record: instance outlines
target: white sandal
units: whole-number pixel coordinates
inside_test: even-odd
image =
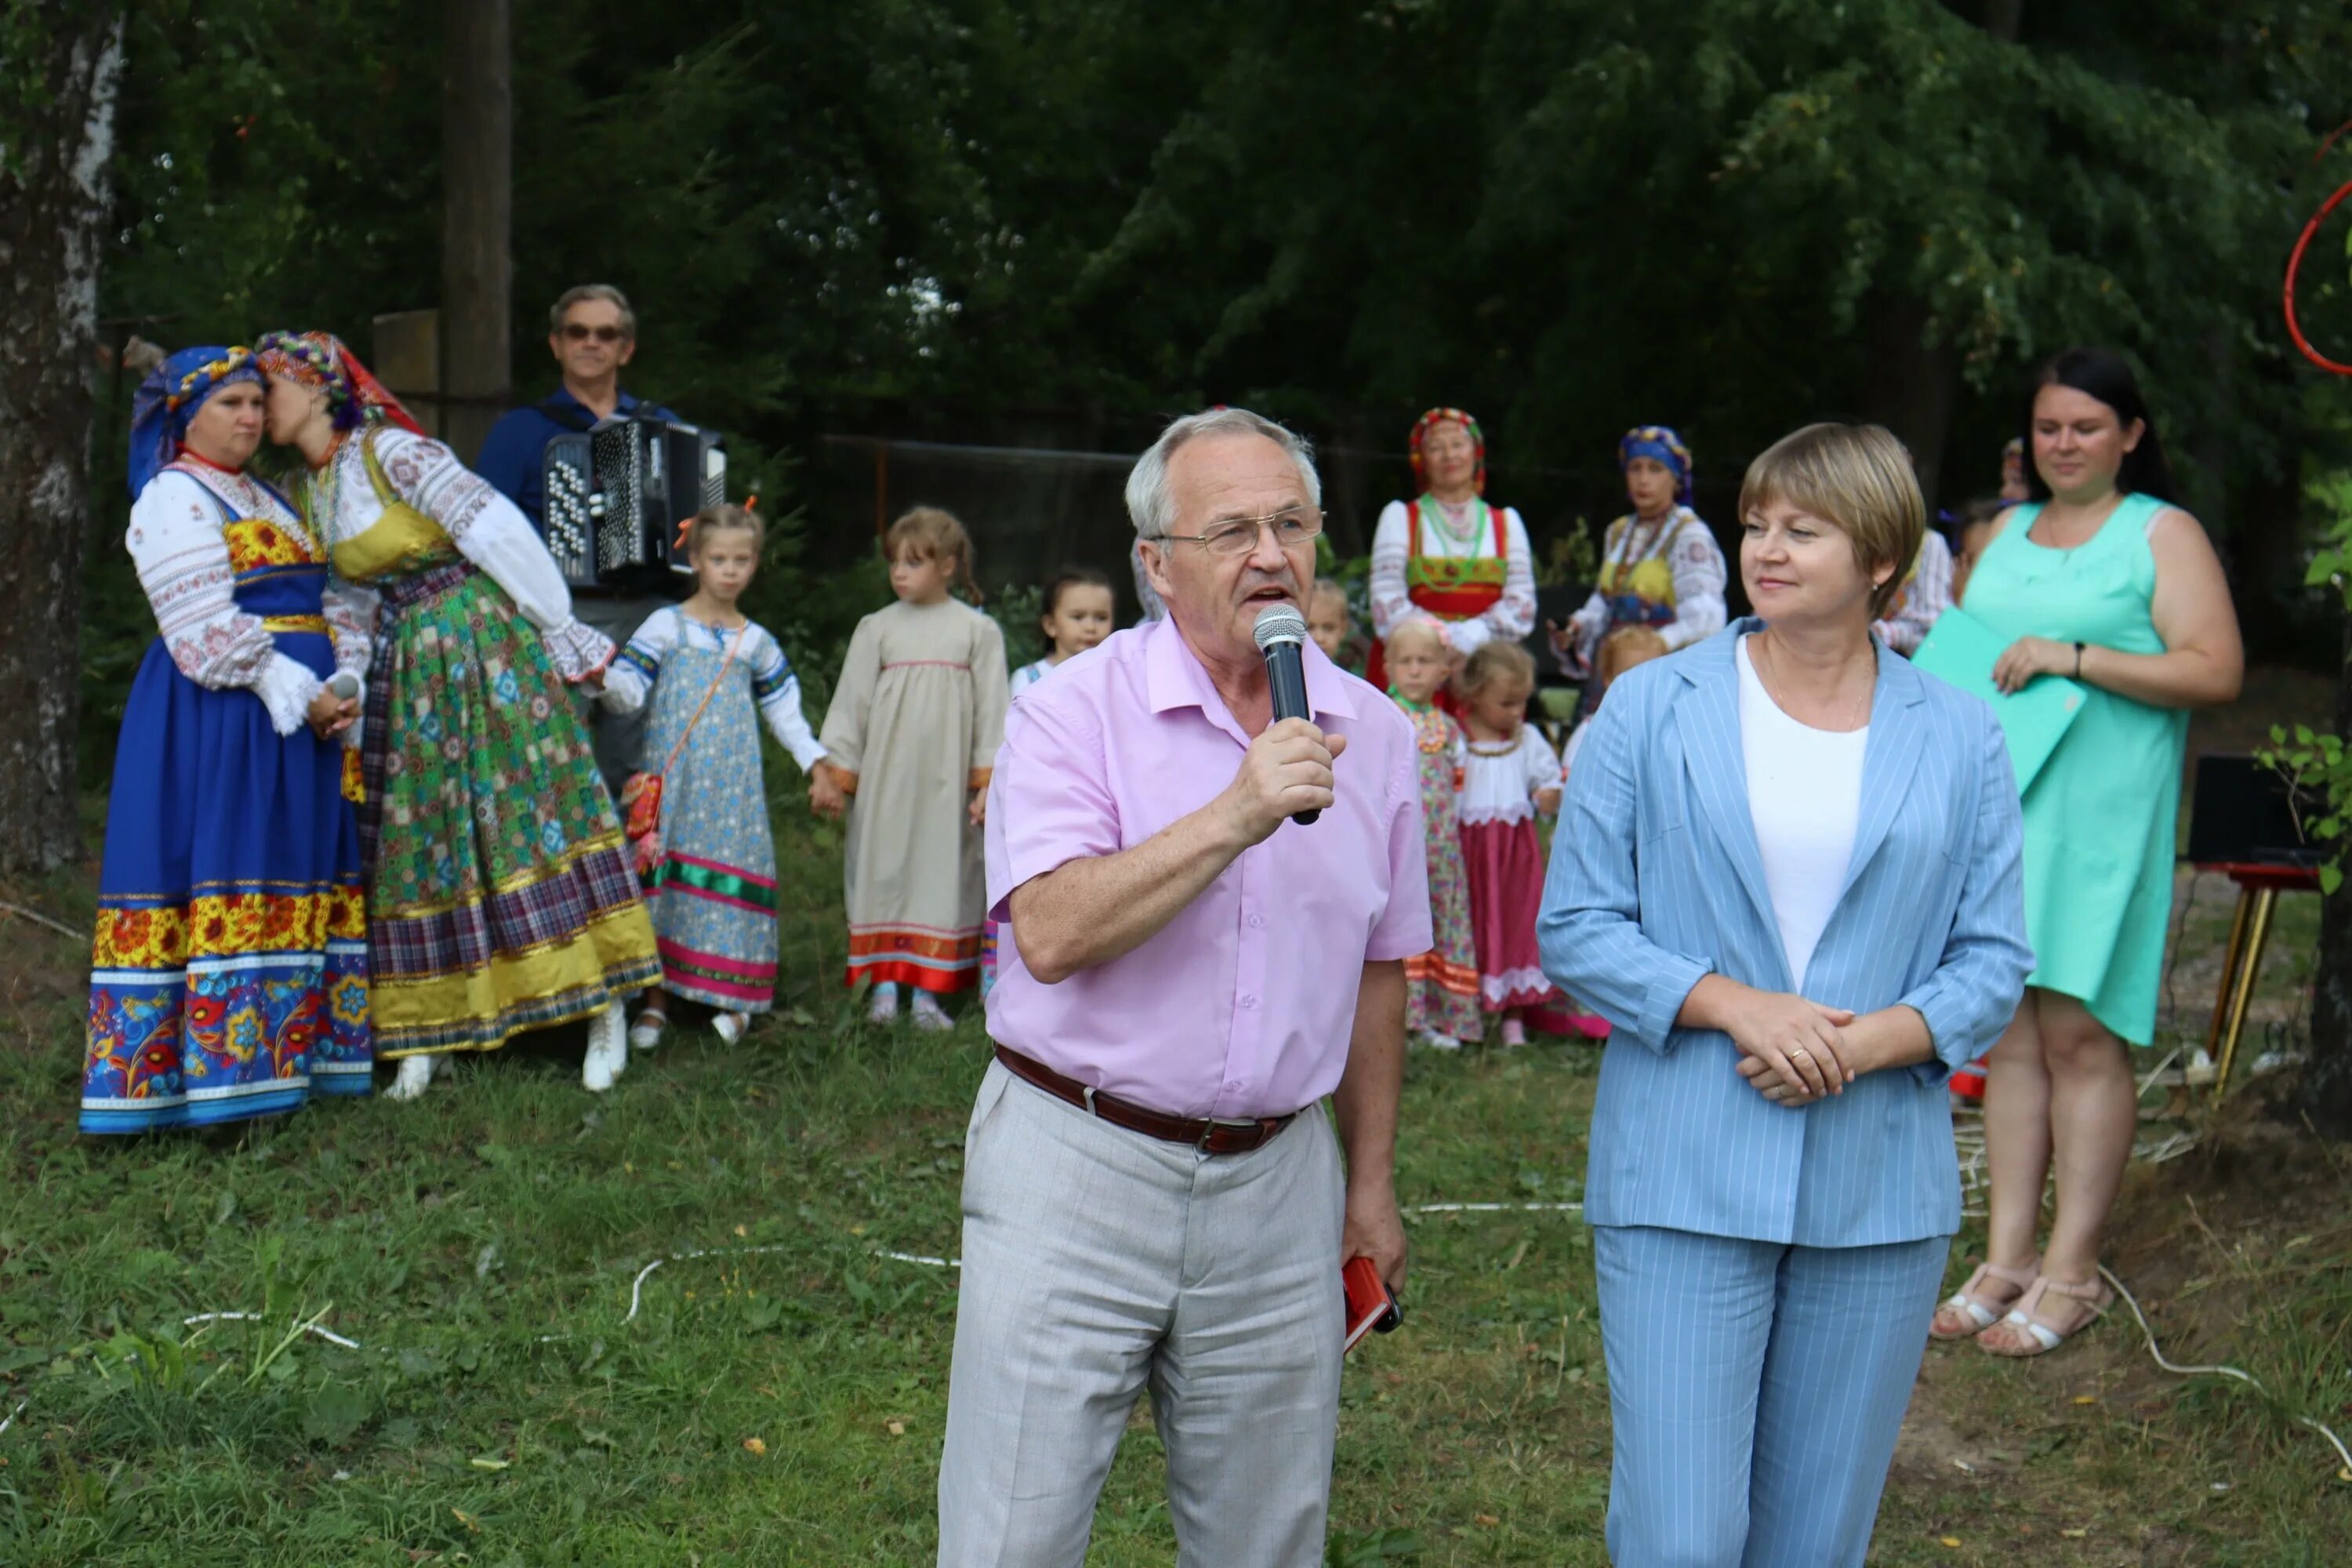
[[[1979,1347],[1989,1353],[2012,1359],[2027,1358],[2050,1352],[2104,1316],[2115,1299],[2113,1291],[2101,1280],[2074,1284],[2038,1275],[2032,1285],[2001,1321],[2025,1330],[2031,1343],[2010,1348],[1979,1340]],[[2071,1328],[2063,1331],[2042,1319],[2042,1306],[2052,1293],[2087,1308],[2087,1313]]]
[[[665,1012],[653,1008],[647,1008],[641,1012],[628,1031],[628,1044],[634,1051],[649,1051],[657,1047],[667,1021]]]
[[[1980,1264],[1959,1290],[1938,1306],[1937,1318],[1948,1309],[1964,1314],[1973,1326],[1960,1332],[1942,1331],[1932,1319],[1929,1331],[1931,1339],[1947,1342],[1972,1338],[2001,1320],[2032,1287],[2036,1278],[2036,1263],[2019,1269],[1986,1263]],[[2015,1286],[2019,1293],[2004,1302],[1987,1302],[1978,1293],[1989,1279]]]
[[[714,1015],[711,1020],[712,1030],[726,1044],[734,1046],[742,1037],[749,1026],[749,1016],[744,1014],[722,1011]]]

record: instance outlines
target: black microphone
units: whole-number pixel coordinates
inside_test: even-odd
[[[1275,604],[1260,613],[1254,625],[1254,637],[1265,660],[1271,691],[1274,722],[1293,719],[1313,721],[1304,677],[1302,648],[1307,634],[1305,621],[1298,610],[1286,604]],[[1320,816],[1318,808],[1296,812],[1291,820],[1301,825],[1311,825]]]

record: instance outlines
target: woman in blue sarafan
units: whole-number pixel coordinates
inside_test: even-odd
[[[126,541],[160,627],[135,676],[121,726],[100,879],[80,1128],[92,1134],[216,1125],[299,1108],[311,1093],[366,1095],[371,1079],[365,933],[356,823],[348,795],[345,734],[359,717],[358,699],[339,699],[327,683],[340,670],[364,675],[371,628],[331,583],[325,552],[280,493],[243,469],[262,438],[265,384],[247,348],[183,349],[148,376],[134,402],[129,461],[133,507]]]

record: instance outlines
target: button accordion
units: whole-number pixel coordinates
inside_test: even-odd
[[[648,416],[630,416],[606,419],[587,432],[557,434],[542,453],[543,531],[546,542],[569,585],[590,587],[613,585],[664,566],[683,574],[691,570],[679,536],[696,514],[726,500],[726,461],[722,437],[704,428]]]

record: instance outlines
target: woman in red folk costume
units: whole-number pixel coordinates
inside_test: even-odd
[[[1376,635],[1366,678],[1385,689],[1386,675],[1381,643],[1399,624],[1417,615],[1435,620],[1455,668],[1492,638],[1517,641],[1533,630],[1537,604],[1532,554],[1524,522],[1514,509],[1495,507],[1483,499],[1486,478],[1485,439],[1476,420],[1460,408],[1433,408],[1420,417],[1410,437],[1411,462],[1421,492],[1415,500],[1390,502],[1380,516],[1372,548],[1369,604]]]

